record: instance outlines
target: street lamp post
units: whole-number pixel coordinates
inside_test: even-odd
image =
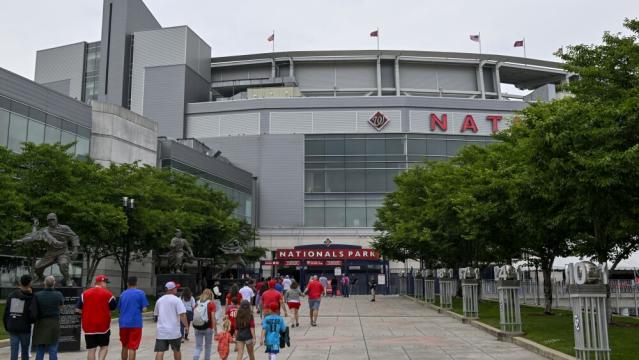
[[[125,214],[127,218],[127,233],[124,235],[126,236],[124,244],[125,248],[122,261],[121,287],[121,291],[124,291],[126,282],[128,277],[130,258],[131,245],[130,240],[130,236],[131,214],[135,206],[135,198],[123,196],[122,199],[122,203]]]

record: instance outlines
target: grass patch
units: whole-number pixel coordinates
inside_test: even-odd
[[[9,336],[4,327],[5,326],[0,326],[0,340],[9,338]],[[5,304],[0,304],[0,314],[4,314]]]
[[[574,340],[572,318],[572,311],[553,309],[554,315],[543,315],[543,308],[522,305],[521,309],[524,337],[535,342],[570,355],[574,356]],[[615,317],[609,327],[609,340],[612,351],[612,359],[624,360],[629,359],[636,359],[639,352],[639,344],[636,340],[639,329],[639,319],[626,317]],[[485,300],[479,303],[479,321],[500,329],[498,302]],[[453,312],[463,314],[461,298],[453,298]]]

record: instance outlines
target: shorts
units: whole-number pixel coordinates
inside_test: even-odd
[[[246,342],[247,344],[251,344],[253,340],[253,337],[250,328],[246,328],[242,329],[238,329],[236,337],[236,341]]]
[[[309,308],[312,310],[319,310],[320,306],[320,299],[310,299],[308,300],[309,306]]]
[[[86,349],[93,349],[97,347],[108,347],[111,333],[110,330],[105,333],[101,334],[85,334]]]
[[[142,332],[142,328],[120,328],[119,334],[121,343],[123,348],[134,350],[138,350],[141,340]]]
[[[301,302],[288,302],[287,305],[289,308],[290,309],[299,309],[301,304],[299,303]]]
[[[169,350],[169,344],[173,352],[180,352],[181,344],[181,338],[177,338],[175,339],[156,339],[155,345],[154,348],[154,352],[165,352]]]

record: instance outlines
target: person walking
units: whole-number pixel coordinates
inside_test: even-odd
[[[329,283],[328,285],[328,280],[324,273],[323,272],[319,278],[320,283],[323,285],[324,289],[328,289]]]
[[[291,286],[293,280],[290,279],[289,275],[286,275],[283,281],[282,282],[283,287],[284,291],[285,292],[289,290],[290,290]]]
[[[262,284],[262,286],[258,289],[256,297],[256,304],[257,310],[260,315],[261,318],[263,318],[263,313],[262,309],[263,305],[263,301],[262,297],[263,295],[269,288],[268,282],[264,281]]]
[[[87,351],[87,360],[96,360],[96,351],[98,351],[98,359],[102,360],[106,359],[110,338],[111,311],[116,309],[117,303],[115,298],[107,288],[110,279],[105,275],[97,275],[95,278],[95,286],[83,292],[76,307],[76,312],[81,314],[82,329],[85,333],[85,340]]]
[[[213,292],[209,289],[204,289],[198,300],[194,311],[193,320],[193,326],[195,330],[195,338],[196,342],[193,356],[194,360],[199,360],[203,348],[204,350],[204,360],[210,360],[212,347],[213,335],[217,333],[217,322],[215,316],[217,310],[216,305],[213,299]]]
[[[302,293],[299,288],[299,284],[294,280],[291,285],[289,290],[285,294],[285,302],[288,308],[292,312],[291,327],[299,327],[299,309],[301,304],[300,299]]]
[[[34,295],[37,306],[37,318],[34,329],[32,343],[36,348],[36,360],[43,360],[45,353],[49,353],[49,360],[57,360],[58,345],[60,324],[60,310],[64,304],[64,296],[54,288],[56,282],[54,276],[47,276],[44,280],[44,289],[38,292]]]
[[[254,352],[255,326],[254,318],[251,309],[250,302],[246,300],[243,300],[237,313],[236,321],[237,331],[236,340],[237,356],[237,360],[242,360],[245,346],[250,360],[255,360]]]
[[[319,312],[321,297],[322,295],[326,296],[326,290],[323,286],[318,280],[317,275],[313,275],[303,294],[305,295],[308,294],[309,312],[310,316],[311,326],[317,326],[317,320]]]
[[[168,351],[170,345],[175,360],[181,360],[181,339],[180,324],[183,325],[185,333],[188,334],[189,329],[186,316],[186,311],[183,301],[176,296],[177,292],[177,287],[175,283],[171,281],[165,284],[165,294],[157,300],[153,314],[157,317],[156,334],[156,339],[154,349],[156,360],[164,360],[164,352]]]
[[[9,294],[6,301],[3,317],[3,324],[10,337],[10,360],[17,360],[20,352],[22,360],[28,360],[31,338],[31,326],[36,320],[38,316],[37,304],[31,287],[32,279],[30,275],[25,274],[21,276],[18,289],[16,289]]]
[[[330,281],[331,289],[332,290],[331,295],[333,297],[337,296],[337,278],[334,276],[332,276]]]
[[[138,279],[134,276],[130,276],[127,280],[127,289],[120,296],[118,304],[119,314],[119,329],[120,341],[122,346],[121,355],[121,360],[135,360],[137,351],[139,347],[141,340],[143,324],[142,318],[142,314],[149,305],[149,303],[144,292],[136,287]]]
[[[372,297],[370,301],[373,302],[375,302],[376,292],[377,280],[373,277],[371,277],[368,283],[369,289],[371,296]]]
[[[196,303],[191,290],[187,287],[184,287],[182,291],[181,300],[182,300],[186,310],[187,323],[189,328],[193,320],[193,313]],[[183,339],[188,341],[188,332],[184,332],[184,327],[181,327],[181,332]]]
[[[345,297],[349,297],[350,293],[349,291],[350,289],[350,280],[347,274],[345,274],[342,278],[341,283],[342,281],[342,296]]]
[[[239,290],[239,292],[242,296],[242,300],[246,300],[250,303],[255,294],[253,290],[250,286],[249,282],[245,282],[244,286]]]
[[[286,327],[285,321],[279,314],[279,308],[277,303],[270,303],[269,307],[265,309],[266,316],[262,321],[262,330],[260,342],[260,345],[266,345],[266,351],[269,360],[276,360],[276,356],[280,350],[280,338]]]
[[[226,360],[230,352],[230,344],[232,341],[232,336],[230,332],[231,324],[229,318],[226,316],[224,316],[222,322],[222,332],[216,335],[215,339],[217,342],[217,348],[218,354],[221,360]]]
[[[280,313],[280,309],[283,308],[286,316],[288,316],[286,308],[284,306],[284,300],[283,295],[274,288],[278,283],[274,280],[270,280],[268,286],[269,284],[269,289],[264,292],[262,296],[262,307],[263,311],[270,309],[272,303],[276,304],[277,308],[278,314]]]
[[[216,323],[220,323],[222,319],[223,313],[222,305],[221,303],[222,297],[222,293],[220,287],[220,283],[217,279],[214,283],[214,286],[212,290],[213,294],[213,300],[214,302],[216,307],[216,311],[215,315]]]
[[[237,299],[238,306],[242,299],[242,295],[239,292],[239,288],[237,284],[233,284],[230,289],[226,296],[226,300],[225,305],[228,306],[234,304],[234,299]]]

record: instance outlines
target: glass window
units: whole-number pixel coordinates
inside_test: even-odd
[[[366,227],[366,207],[348,208],[347,206],[346,211],[346,227]]]
[[[24,117],[28,116],[29,107],[28,106],[15,101],[12,101],[11,104],[11,110],[14,112],[26,116]]]
[[[326,201],[325,214],[325,227],[345,227],[345,208],[343,205],[340,207],[333,206],[329,207],[329,203],[333,201]],[[341,203],[343,204],[343,200]]]
[[[32,142],[35,144],[43,144],[44,140],[45,125],[43,123],[33,120],[29,120],[27,141]]]
[[[325,142],[325,149],[326,155],[344,155],[344,139],[327,139]]]
[[[304,222],[305,226],[310,227],[324,227],[324,207],[305,207],[305,218]]]
[[[323,140],[306,140],[305,143],[305,155],[324,155],[325,153],[325,145]]]
[[[87,158],[89,156],[90,152],[90,143],[88,139],[81,137],[77,136],[76,152],[76,156],[83,158]]]
[[[68,132],[66,131],[62,131],[61,142],[64,145],[72,143],[76,141],[76,135]],[[73,145],[66,151],[70,154],[75,154],[75,145]]]
[[[43,123],[45,122],[46,115],[45,114],[45,113],[39,110],[34,108],[30,108],[29,117],[33,119],[37,120]]]
[[[10,110],[10,106],[11,102],[8,98],[1,96],[0,97],[0,108],[4,108],[5,109]]]
[[[426,153],[426,140],[424,139],[408,139],[407,148],[408,154],[412,154],[425,155]]]
[[[346,186],[346,192],[365,192],[366,190],[365,184],[366,180],[365,170],[345,170]]]
[[[465,141],[455,140],[447,140],[446,143],[446,155],[451,156],[457,155],[459,151],[459,149],[465,145]]]
[[[386,139],[385,146],[385,153],[388,154],[404,154],[404,143],[403,139]]]
[[[427,154],[430,155],[446,155],[446,145],[445,140],[441,139],[427,139],[426,143],[427,149]]]
[[[62,127],[62,119],[61,119],[58,117],[48,114],[46,120],[47,125],[50,125],[59,129],[63,128]]]
[[[77,133],[77,125],[69,121],[63,120],[62,121],[62,129],[68,131],[68,132]]]
[[[78,126],[77,133],[79,135],[86,138],[90,138],[91,136],[91,130],[87,128],[80,126]]]
[[[387,176],[386,183],[386,191],[391,192],[395,191],[397,189],[397,185],[394,181],[395,176],[402,172],[400,171],[402,170],[388,169],[386,171],[386,178]]]
[[[385,153],[385,140],[382,138],[368,138],[370,139],[366,139],[366,153],[368,154],[377,155],[381,155]]]
[[[345,176],[343,170],[337,170],[335,171],[326,171],[326,192],[345,192]]]
[[[0,109],[0,146],[7,146],[8,137],[9,129],[9,112],[4,110]]]
[[[386,192],[386,177],[385,170],[366,170],[366,192]]]
[[[21,152],[22,143],[26,141],[28,121],[26,117],[21,116],[14,114],[10,114],[10,121],[8,141],[8,148],[13,151],[17,152]]]
[[[367,226],[369,227],[373,227],[377,219],[377,208],[370,208],[370,207],[366,209],[367,217]]]
[[[57,128],[47,125],[45,129],[45,143],[50,144],[59,143],[60,141],[61,136],[61,132],[62,131]]]
[[[325,187],[324,180],[324,171],[311,171],[307,170],[305,173],[305,192],[324,192]]]
[[[346,139],[345,142],[345,154],[348,155],[365,155],[366,153],[366,140],[364,139]]]

